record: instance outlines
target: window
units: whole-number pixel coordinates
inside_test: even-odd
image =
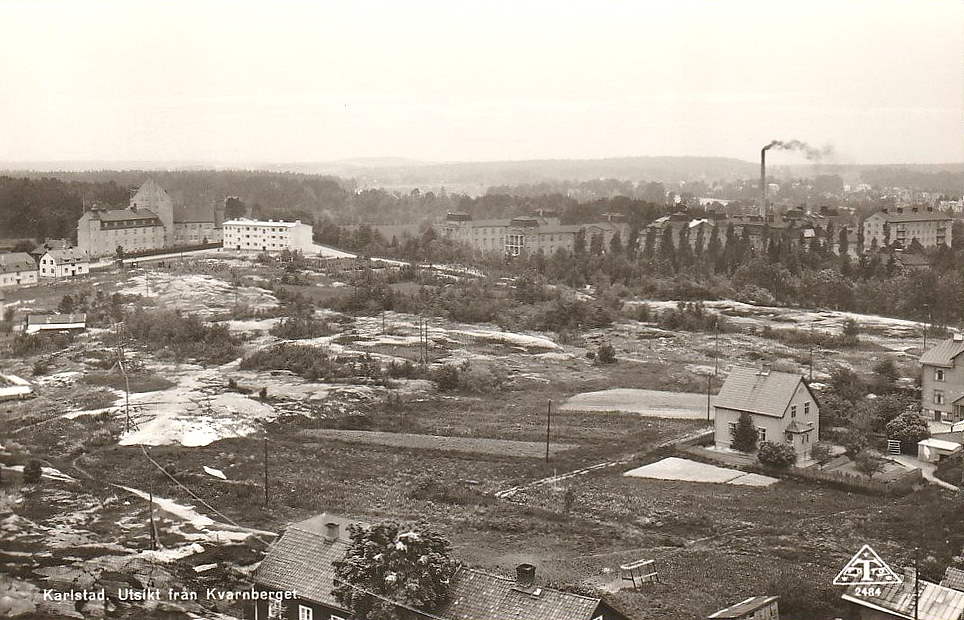
[[[807,433],[802,436],[802,442],[805,443],[809,443],[809,433]]]
[[[797,410],[797,406],[795,405],[791,405],[791,410],[790,408],[791,414],[791,418],[795,418],[796,416]]]
[[[759,442],[767,441],[766,440],[766,428],[762,427],[757,427],[758,436],[757,438]]]
[[[943,369],[935,369],[934,375],[934,379],[935,381],[944,382],[945,380],[945,373]]]
[[[734,434],[737,426],[736,422],[729,422],[728,425],[729,432],[731,437]]]
[[[313,609],[309,607],[303,605],[299,605],[298,612],[298,620],[313,620]]]
[[[943,391],[939,390],[934,390],[933,400],[935,404],[940,405],[944,405],[944,395]]]
[[[809,415],[810,411],[810,407],[811,403],[809,401],[805,403],[804,404],[804,414],[805,416]]]
[[[793,442],[793,434],[789,432],[785,434],[785,439],[786,443],[788,443],[792,444]]]

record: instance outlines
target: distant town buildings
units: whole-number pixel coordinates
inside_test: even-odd
[[[764,441],[785,443],[793,448],[799,460],[807,460],[813,445],[819,438],[819,412],[816,400],[801,376],[797,374],[773,371],[766,365],[760,370],[735,366],[728,376],[715,401],[715,419],[714,438],[717,449],[730,449],[733,439],[733,431],[742,414],[748,413],[758,433],[758,445]]]
[[[30,255],[24,252],[12,252],[10,253],[0,254],[0,287],[9,287],[37,283],[38,281],[38,268],[36,263]]]
[[[908,208],[898,207],[894,209],[884,209],[866,218],[863,223],[864,245],[866,249],[875,245],[881,248],[897,243],[900,247],[908,247],[915,239],[924,247],[934,247],[940,245],[950,246],[952,217],[931,207],[914,207]]]
[[[297,220],[293,222],[287,222],[279,220],[260,221],[246,218],[238,218],[223,223],[223,248],[231,250],[243,250],[263,252],[279,252],[285,250],[306,252],[312,248],[312,227]]]
[[[589,224],[563,225],[555,214],[543,212],[537,215],[507,219],[475,220],[467,213],[449,213],[441,226],[441,235],[467,245],[479,253],[503,254],[509,257],[539,253],[550,255],[560,250],[572,252],[575,248],[581,232],[587,251],[595,238],[607,250],[617,234],[625,245],[630,229],[621,215],[608,215],[605,221]]]
[[[964,420],[964,335],[956,334],[951,338],[943,341],[923,354],[920,360],[922,373],[921,382],[922,413],[926,416],[938,420],[951,423]]]
[[[176,205],[170,195],[153,179],[148,179],[131,198],[128,208],[107,210],[94,208],[84,213],[77,223],[77,246],[79,251],[87,257],[98,257],[116,254],[118,249],[130,253],[217,242],[221,241],[221,227],[223,220],[223,204],[205,208]]]

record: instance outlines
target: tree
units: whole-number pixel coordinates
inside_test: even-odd
[[[921,441],[930,437],[930,432],[927,421],[916,413],[909,411],[901,414],[886,424],[886,430],[888,438],[901,441],[903,449],[916,450],[916,444]]]
[[[856,320],[852,318],[847,318],[844,322],[842,330],[842,342],[848,346],[852,346],[858,343],[859,339],[860,327]]]
[[[885,464],[885,460],[880,453],[870,449],[864,449],[857,454],[854,458],[854,466],[857,471],[866,475],[871,478],[882,470]]]
[[[760,444],[758,451],[758,459],[760,463],[766,466],[781,469],[786,469],[793,465],[796,461],[797,456],[792,447],[787,444],[765,441]]]
[[[811,455],[814,460],[821,464],[829,461],[832,457],[832,452],[830,447],[827,443],[821,442],[817,442],[811,450]]]
[[[353,617],[359,620],[393,620],[419,617],[414,613],[399,607],[395,603],[430,612],[442,602],[446,594],[449,581],[458,568],[458,564],[450,558],[451,546],[449,542],[434,532],[424,527],[403,527],[394,522],[381,522],[367,529],[356,525],[349,526],[351,541],[343,559],[333,562],[336,577],[333,592],[339,603],[353,611]]]
[[[41,462],[37,459],[30,459],[24,467],[23,474],[23,481],[27,484],[35,484],[41,481],[42,471]]]
[[[120,245],[119,244],[115,250],[115,255],[117,259],[121,260],[125,258],[126,254],[125,250],[124,250],[123,246]]]
[[[756,444],[758,437],[758,432],[753,423],[752,417],[747,412],[743,412],[731,432],[733,440],[731,444],[734,449],[746,453],[752,453],[756,448]]]

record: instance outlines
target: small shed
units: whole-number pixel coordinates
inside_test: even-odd
[[[931,438],[918,442],[918,460],[926,462],[937,462],[961,452],[964,447],[960,444],[954,442]]]
[[[0,375],[0,401],[23,399],[29,397],[33,390],[32,385],[27,381],[15,375]]]
[[[711,614],[707,619],[718,620],[722,619],[729,620],[779,620],[778,596],[755,596]]]
[[[28,315],[25,328],[25,332],[30,334],[42,331],[84,331],[86,328],[86,313],[73,314],[33,315]]]

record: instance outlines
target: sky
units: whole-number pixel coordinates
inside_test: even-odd
[[[317,162],[370,157],[395,157],[429,161],[468,161],[659,156],[725,156],[754,161],[767,141],[797,139],[833,150],[837,163],[939,163],[964,161],[964,0],[353,0],[344,2],[236,0],[0,0],[0,162],[76,161],[205,162],[224,164]],[[800,155],[783,151],[770,157],[797,164]]]

